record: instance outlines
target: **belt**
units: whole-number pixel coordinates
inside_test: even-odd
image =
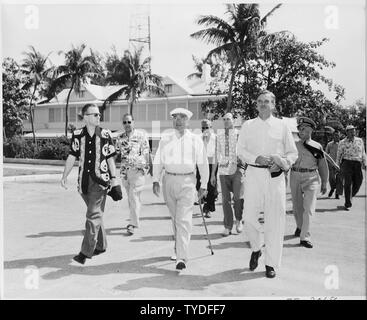
[[[313,172],[317,170],[318,169],[314,169],[300,168],[293,168],[292,166],[291,170],[297,172]]]
[[[248,165],[256,168],[264,168],[268,169],[269,167],[270,166],[260,165],[254,165],[250,164]]]
[[[170,175],[177,176],[182,176],[193,175],[194,173],[195,172],[183,173],[173,173],[166,171],[165,173]]]

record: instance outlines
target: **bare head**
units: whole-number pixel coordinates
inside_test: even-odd
[[[122,122],[125,132],[131,132],[134,128],[134,119],[132,115],[127,113],[126,115],[125,113],[122,119]]]
[[[234,126],[234,118],[232,113],[226,113],[223,117],[224,124],[224,128],[227,129],[232,129]]]
[[[99,126],[100,122],[100,117],[101,115],[98,106],[95,104],[87,104],[83,106],[82,111],[82,115],[83,119],[87,126],[94,127]]]
[[[257,103],[257,107],[256,108],[259,113],[260,118],[264,119],[269,118],[275,108],[275,104],[276,100],[275,96],[271,91],[267,90],[262,90],[258,96],[256,103]]]

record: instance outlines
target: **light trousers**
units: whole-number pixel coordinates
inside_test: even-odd
[[[162,189],[164,198],[170,213],[172,224],[175,243],[174,247],[177,259],[178,260],[188,261],[188,256],[189,244],[191,236],[192,226],[192,217],[196,191],[195,186],[196,182],[196,178],[194,174],[186,176],[177,176],[165,174],[163,178]]]
[[[291,171],[290,178],[290,184],[292,196],[293,211],[297,226],[297,228],[301,230],[300,236],[300,240],[310,240],[311,235],[310,232],[311,221],[311,217],[315,212],[316,207],[317,195],[320,189],[320,179],[317,171],[313,172],[299,172]]]
[[[130,216],[130,224],[135,227],[139,227],[139,221],[141,209],[141,193],[145,184],[145,177],[144,173],[140,170],[133,169],[129,169],[126,173],[126,179],[122,178],[122,183],[124,186],[127,193],[129,206]]]
[[[281,263],[285,222],[286,204],[286,194],[284,173],[276,177],[272,178],[268,169],[264,168],[256,168],[248,166],[246,173],[244,192],[244,212],[243,216],[244,222],[244,229],[250,241],[252,252],[259,251],[265,242],[265,265],[273,267],[280,267]],[[264,226],[262,226],[258,220],[260,211],[264,211]]]

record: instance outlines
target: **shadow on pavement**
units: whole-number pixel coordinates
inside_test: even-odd
[[[328,209],[317,209],[314,211],[319,212],[330,212],[341,211],[345,211],[344,208],[344,206],[337,206],[336,208]]]
[[[45,280],[53,280],[77,274],[81,275],[94,276],[113,274],[138,274],[142,275],[147,274],[151,276],[129,280],[124,284],[119,285],[113,288],[119,290],[135,290],[143,288],[158,288],[172,290],[184,289],[189,290],[202,290],[211,285],[222,283],[250,280],[264,277],[264,272],[248,272],[248,269],[235,269],[206,276],[183,274],[179,274],[174,269],[174,262],[172,262],[172,270],[168,270],[151,264],[163,262],[167,262],[169,258],[165,257],[154,257],[106,264],[94,266],[88,266],[88,259],[85,266],[78,266],[70,265],[73,255],[56,256],[41,258],[33,258],[9,261],[4,262],[4,269],[23,269],[32,265],[38,268],[55,268],[59,270],[46,273],[40,277]]]
[[[145,218],[144,216],[139,218],[141,220],[169,220],[172,218],[169,216],[159,216],[153,217],[155,216],[149,217],[146,216]]]
[[[247,269],[234,269],[206,276],[193,275],[174,272],[170,272],[169,274],[159,275],[136,279],[129,280],[124,284],[114,287],[115,290],[127,291],[136,290],[143,288],[165,289],[170,290],[203,290],[213,285],[224,283],[243,281],[256,279],[265,277],[264,272],[252,272]]]
[[[137,239],[132,239],[131,242],[136,242],[155,241],[173,241],[173,235],[158,235],[156,236],[144,236]],[[207,238],[204,230],[204,234],[195,234],[191,235],[191,240],[207,240]],[[209,234],[210,240],[219,239],[223,238],[223,236],[219,233],[211,233],[213,234]]]
[[[229,242],[213,245],[212,244],[212,249],[215,250],[219,250],[233,248],[250,248],[250,242],[248,241],[242,241],[240,242]]]
[[[63,237],[80,236],[84,236],[84,234],[85,230],[76,230],[72,231],[58,231],[42,232],[37,234],[29,235],[25,236],[28,238],[32,238],[51,237]],[[119,232],[113,232],[116,231],[120,231],[127,228],[106,228],[105,230],[107,235],[121,235],[125,233]]]

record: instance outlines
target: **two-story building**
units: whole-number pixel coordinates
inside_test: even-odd
[[[133,114],[135,121],[135,127],[146,131],[151,141],[154,150],[162,132],[167,129],[172,128],[172,121],[169,114],[173,109],[180,107],[189,109],[193,114],[190,124],[191,128],[200,128],[200,120],[207,116],[201,112],[201,103],[210,100],[214,101],[225,97],[208,94],[205,82],[199,79],[195,80],[188,85],[179,82],[169,77],[164,77],[163,81],[165,88],[166,96],[162,97],[143,95],[134,106],[133,110]],[[65,107],[69,90],[67,87],[54,98],[47,103],[37,105],[34,109],[34,126],[37,138],[42,138],[55,137],[63,135],[65,130]],[[94,103],[98,106],[101,107],[108,96],[120,89],[123,86],[101,86],[90,84],[84,84],[79,93],[73,91],[70,96],[68,111],[68,115],[69,123],[73,124],[76,128],[82,127],[83,123],[78,118],[83,106],[88,103]],[[122,96],[121,98],[108,105],[103,111],[101,108],[101,126],[115,132],[122,129],[122,116],[128,112],[128,101]],[[24,126],[24,132],[29,132],[24,136],[32,137],[30,122],[26,122]],[[221,121],[213,127],[217,126],[221,127]]]

